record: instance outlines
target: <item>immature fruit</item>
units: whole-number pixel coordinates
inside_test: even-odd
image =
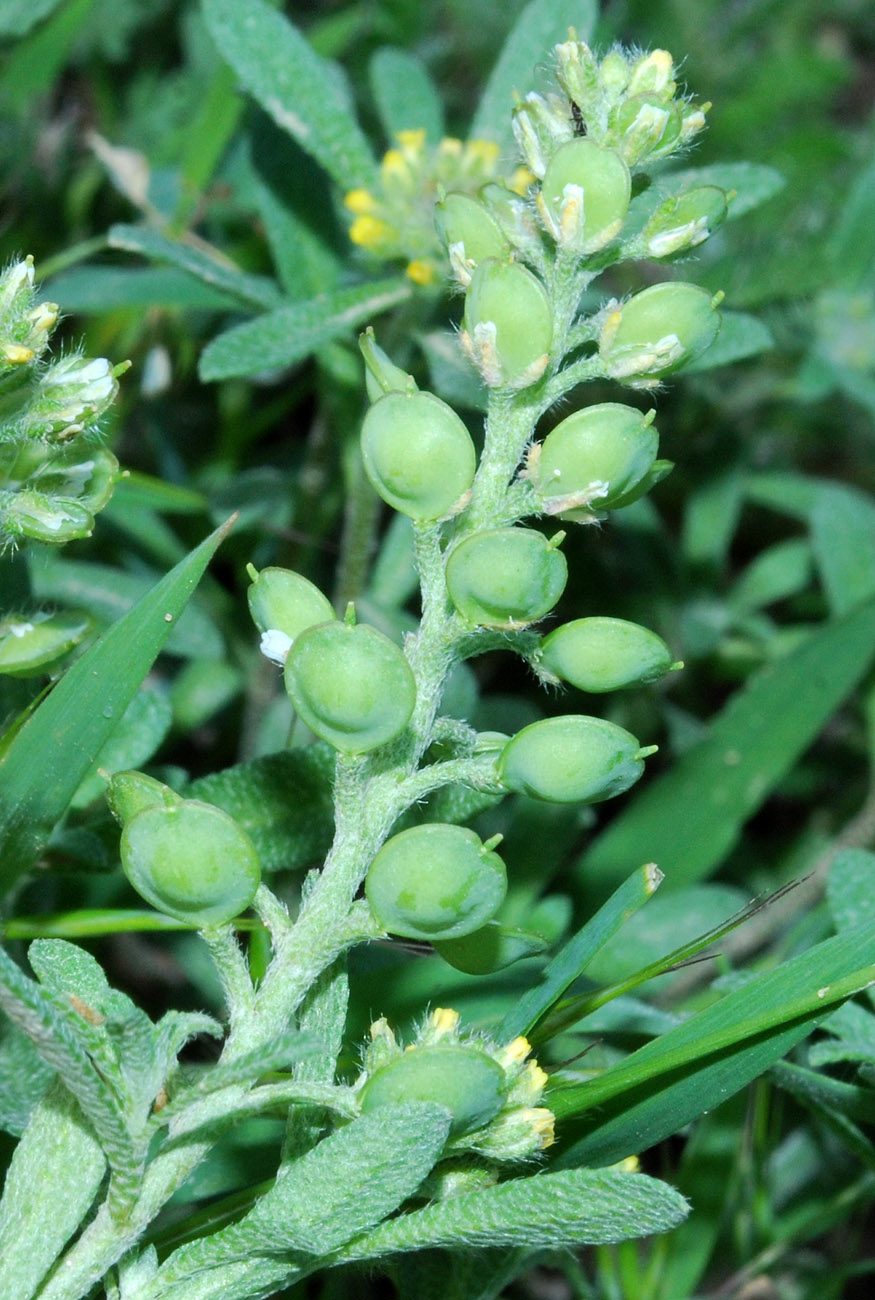
[[[628,167],[618,153],[585,139],[575,139],[560,147],[548,164],[538,198],[538,205],[547,228],[560,247],[578,254],[587,254],[603,248],[619,233],[630,203],[631,179]]]
[[[595,509],[609,508],[643,479],[654,463],[658,449],[658,433],[652,425],[652,412],[644,415],[634,408],[616,403],[605,403],[589,407],[570,415],[555,427],[529,460],[529,474],[540,496],[554,512],[560,510],[566,497],[568,518],[576,518],[573,509],[582,509],[586,518],[590,517],[589,504]]]
[[[453,550],[447,563],[446,578],[448,591],[458,611],[474,625],[511,629],[540,619],[550,611],[563,592],[567,579],[567,564],[558,546],[564,535],[558,534],[550,540],[536,530],[511,527],[484,531],[473,535],[462,542]]]
[[[663,676],[673,666],[671,653],[662,639],[648,629],[629,621],[606,617],[590,617],[572,621],[552,631],[541,643],[539,662],[552,673],[582,690],[595,693],[615,690],[629,685],[653,681]]]
[[[503,926],[495,920],[466,936],[434,943],[435,950],[451,966],[465,973],[476,975],[493,973],[525,958],[540,954],[547,946],[546,941],[541,937],[519,929]]]
[[[106,796],[110,811],[122,827],[139,813],[148,808],[157,807],[178,807],[183,803],[182,797],[165,784],[137,770],[126,770],[115,773],[108,784]]]
[[[263,634],[276,629],[292,641],[308,627],[334,619],[335,615],[329,600],[314,584],[297,572],[277,567],[268,567],[256,574],[247,594],[251,616],[258,630]]]
[[[705,241],[724,220],[727,213],[727,194],[717,186],[700,186],[667,199],[649,219],[643,231],[647,254],[650,258],[663,258],[691,248]]]
[[[504,1104],[506,1088],[505,1073],[500,1064],[477,1047],[465,1045],[444,1046],[436,1045],[415,1048],[376,1070],[362,1089],[360,1101],[362,1113],[369,1113],[385,1106],[395,1106],[408,1102],[430,1102],[444,1107],[452,1113],[450,1136],[458,1137],[481,1128],[496,1116]]]
[[[0,621],[0,674],[19,677],[31,677],[49,671],[54,664],[81,642],[92,626],[90,615],[79,611],[62,611],[51,615],[40,613],[29,616],[21,614],[9,614]]]
[[[466,286],[476,265],[488,258],[505,258],[510,252],[509,243],[496,220],[480,200],[468,194],[450,193],[437,203],[435,209],[435,225],[439,237],[451,256],[458,277]]]
[[[551,304],[543,285],[533,274],[517,263],[488,258],[477,267],[466,296],[462,343],[471,360],[478,367],[488,387],[519,389],[536,382],[547,368],[553,332]]]
[[[416,687],[412,671],[400,648],[373,627],[336,621],[311,627],[297,636],[285,664],[285,686],[300,717],[314,733],[347,755],[363,754],[388,742],[401,733],[411,717],[416,699]]]
[[[715,308],[719,301],[699,286],[680,282],[665,282],[651,287],[637,294],[608,315],[599,342],[599,352],[607,374],[634,387],[653,387],[664,377],[701,355],[714,340],[720,328],[720,318]]]
[[[388,932],[408,938],[425,940],[457,938],[479,929],[494,915],[504,899],[507,886],[505,867],[501,859],[487,848],[473,831],[450,824],[426,824],[398,833],[384,844],[371,863],[364,887],[373,915]]]
[[[230,816],[214,806],[195,800],[184,800],[173,806],[153,805],[137,813],[125,824],[120,845],[123,869],[133,887],[158,910],[203,929],[228,922],[251,904],[260,883],[260,861],[251,840]]]
[[[634,736],[614,724],[599,718],[576,715],[566,715],[529,724],[512,739],[499,757],[497,769],[500,780],[510,789],[544,801],[560,803],[597,802],[621,793],[631,786],[643,772],[643,759],[652,749],[642,749]]]
[[[436,520],[454,512],[471,487],[476,469],[476,451],[465,424],[448,405],[430,393],[393,391],[376,401],[365,417],[361,438],[362,455],[367,476],[380,496],[398,511],[420,521]]]

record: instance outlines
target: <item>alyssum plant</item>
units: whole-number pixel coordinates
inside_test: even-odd
[[[520,656],[544,682],[597,692],[656,678],[676,665],[663,641],[637,624],[589,615],[541,632],[567,581],[562,529],[527,526],[537,517],[587,523],[636,500],[663,476],[652,412],[612,401],[567,414],[540,440],[540,419],[583,380],[609,377],[643,393],[707,349],[720,328],[716,302],[703,288],[675,279],[581,312],[581,298],[599,273],[621,261],[675,259],[705,240],[726,214],[728,195],[710,184],[649,187],[650,169],[684,148],[704,124],[704,111],[678,94],[671,56],[612,51],[601,60],[573,36],[555,48],[555,91],[518,101],[513,126],[528,173],[514,190],[493,179],[478,192],[443,192],[434,219],[465,303],[460,343],[490,393],[481,453],[458,414],[393,364],[369,332],[361,341],[371,402],[360,437],[366,474],[383,500],[412,521],[421,594],[420,624],[401,647],[349,608],[341,617],[305,576],[273,567],[251,575],[250,606],[266,654],[280,664],[297,714],[334,756],[334,843],[321,869],[310,874],[294,917],[263,882],[254,843],[227,812],[134,771],[115,775],[108,790],[129,881],[154,908],[200,930],[225,989],[227,1025],[200,1014],[170,1012],[154,1025],[80,948],[61,940],[36,940],[27,952],[35,981],[0,951],[0,1005],[55,1072],[15,1151],[0,1204],[0,1272],[5,1300],[78,1300],[102,1285],[112,1300],[257,1300],[329,1266],[384,1260],[405,1292],[401,1255],[443,1247],[432,1268],[482,1270],[468,1294],[495,1295],[539,1248],[619,1241],[671,1229],[689,1210],[674,1188],[616,1163],[636,1149],[609,1104],[626,1096],[642,1144],[675,1128],[776,1060],[824,1010],[864,985],[855,946],[825,951],[812,986],[791,967],[759,982],[759,1002],[744,988],[600,1076],[548,1075],[531,1057],[530,1035],[621,922],[659,885],[659,871],[642,867],[546,966],[541,980],[488,1035],[465,1032],[455,1011],[432,1009],[405,1045],[383,1018],[375,1020],[356,1075],[337,1077],[348,1001],[346,954],[355,946],[391,936],[428,943],[464,970],[487,972],[538,949],[538,941],[495,920],[508,885],[499,843],[462,826],[465,792],[579,804],[604,800],[632,786],[648,753],[626,729],[576,710],[500,735],[440,715],[443,689],[454,664],[495,649]],[[232,1123],[257,1113],[288,1117],[276,1180],[239,1205],[233,1222],[203,1225],[167,1254],[148,1239],[151,1224]],[[250,906],[270,936],[271,962],[256,984],[233,923]],[[428,796],[461,791],[453,817],[396,828],[399,820]],[[180,1066],[176,1054],[195,1032],[225,1040],[211,1067]],[[359,192],[348,205],[375,224],[357,226],[358,242],[373,245],[381,233],[380,196]],[[579,1124],[598,1107],[596,1128]]]

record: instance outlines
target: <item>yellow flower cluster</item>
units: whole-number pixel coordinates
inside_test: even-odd
[[[434,228],[434,206],[441,191],[475,194],[487,182],[501,180],[516,193],[523,193],[532,178],[526,169],[520,168],[509,178],[499,176],[500,147],[492,141],[475,139],[465,143],[455,138],[445,138],[436,146],[428,144],[423,128],[396,133],[397,147],[390,149],[381,160],[379,183],[374,192],[360,188],[348,192],[343,202],[354,218],[348,232],[352,242],[383,260],[405,259],[407,276],[416,284],[426,286],[436,281],[444,272],[444,257]]]

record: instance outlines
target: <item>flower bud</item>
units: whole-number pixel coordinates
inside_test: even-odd
[[[655,747],[642,748],[632,734],[604,719],[578,715],[565,715],[536,722],[522,729],[506,746],[497,763],[498,778],[510,789],[544,801],[557,803],[598,802],[622,793],[638,780],[643,771],[643,760]]]
[[[633,64],[627,90],[629,95],[653,94],[668,100],[672,99],[677,88],[674,78],[674,69],[672,57],[668,51],[657,49],[644,55]]]
[[[477,460],[475,448],[464,422],[448,405],[429,392],[391,392],[379,399],[366,414],[361,435],[362,458],[367,476],[379,495],[395,509],[418,521],[437,520],[455,514],[466,503],[476,470]]]
[[[681,107],[674,101],[663,102],[656,94],[635,96],[624,100],[617,110],[612,125],[618,148],[630,166],[665,156],[673,151],[681,141],[682,121]]]
[[[456,1137],[481,1129],[501,1111],[505,1095],[505,1075],[500,1065],[479,1048],[472,1045],[457,1044],[448,1047],[436,1046],[417,1047],[377,1070],[366,1082],[360,1094],[361,1111],[367,1114],[386,1106],[396,1106],[405,1102],[429,1102],[445,1107],[452,1115],[450,1135]]]
[[[703,242],[721,225],[727,214],[727,195],[723,190],[713,186],[700,186],[666,200],[648,220],[642,233],[647,255],[655,259],[667,257],[694,247]]]
[[[294,640],[308,627],[334,620],[335,614],[328,598],[310,581],[296,572],[276,567],[269,567],[258,573],[252,565],[247,568],[253,580],[247,594],[251,618],[262,635],[261,646],[262,652],[277,663],[283,664]]]
[[[550,611],[563,592],[567,579],[567,564],[558,547],[565,534],[559,534],[549,540],[537,530],[510,527],[479,532],[463,540],[451,553],[446,568],[447,589],[459,613],[472,624],[511,630],[540,619]]]
[[[701,355],[713,341],[719,331],[720,319],[716,309],[721,297],[714,298],[701,287],[682,282],[665,282],[644,290],[608,314],[599,341],[599,350],[607,375],[637,388],[654,387],[664,377]]]
[[[29,677],[45,673],[80,642],[91,629],[92,621],[88,615],[79,611],[62,611],[54,614],[41,612],[26,616],[19,614],[7,614],[0,621],[0,676]]]
[[[547,511],[572,519],[591,520],[593,509],[609,509],[641,481],[654,463],[658,448],[658,434],[652,423],[653,411],[643,415],[634,408],[616,403],[604,403],[580,410],[562,420],[540,445],[536,444],[531,450],[526,471]]]
[[[473,831],[451,824],[426,824],[403,831],[389,839],[373,858],[364,887],[372,913],[386,931],[408,938],[424,940],[451,939],[479,930],[495,913],[505,898],[507,884],[504,863]]]
[[[538,178],[543,177],[549,161],[556,149],[572,137],[572,129],[565,106],[560,110],[555,102],[550,102],[535,92],[531,92],[513,110],[512,127],[519,148],[531,172]]]
[[[510,255],[510,246],[498,223],[482,201],[470,195],[459,193],[450,193],[437,203],[435,210],[435,224],[438,235],[448,252],[456,279],[464,288],[470,284],[473,271],[480,262],[490,257],[502,259]]]
[[[677,667],[666,644],[654,632],[629,621],[606,617],[589,617],[576,620],[555,629],[542,641],[537,662],[561,680],[567,681],[581,690],[596,693],[616,690],[631,685],[655,681],[673,668]]]
[[[562,249],[579,254],[591,253],[611,242],[619,232],[629,206],[631,190],[631,177],[627,166],[619,154],[585,139],[576,139],[562,146],[554,155],[547,168],[538,197],[538,206],[547,229]]]
[[[227,923],[250,905],[260,884],[260,866],[257,853],[249,837],[226,812],[198,800],[183,800],[171,806],[153,805],[135,814],[125,825],[121,841],[122,866],[133,888],[158,910],[203,929]]]
[[[343,753],[357,756],[394,740],[407,725],[417,699],[414,675],[400,648],[373,627],[337,621],[309,627],[295,639],[285,664],[285,686],[300,717],[313,732]]]
[[[533,274],[517,263],[487,259],[477,267],[467,294],[461,341],[469,358],[480,371],[486,384],[492,388],[520,389],[535,383],[548,367],[553,330],[551,303],[543,286]]]
[[[556,45],[554,50],[557,60],[556,76],[559,84],[570,100],[577,105],[584,119],[591,115],[599,104],[601,96],[598,61],[588,46],[582,41],[570,40]]]

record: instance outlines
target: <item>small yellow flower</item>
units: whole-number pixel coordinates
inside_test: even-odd
[[[466,144],[464,160],[465,164],[477,169],[481,168],[491,171],[497,162],[500,154],[500,146],[494,141],[482,139],[473,139]]]
[[[359,188],[348,192],[344,198],[344,204],[348,210],[359,215],[371,213],[376,209],[377,202],[373,195],[365,189]]]
[[[533,1108],[525,1113],[531,1124],[532,1128],[540,1141],[541,1148],[545,1149],[555,1143],[555,1118],[552,1111],[545,1107]]]
[[[427,259],[414,259],[406,266],[406,275],[415,283],[422,286],[426,286],[434,282],[436,275],[433,265]]]
[[[34,356],[33,350],[27,347],[16,344],[3,344],[0,350],[7,361],[11,364],[23,364],[32,360]]]
[[[452,1009],[442,1008],[436,1008],[430,1015],[431,1025],[437,1036],[444,1036],[455,1031],[460,1021],[460,1016],[458,1012]]]
[[[416,156],[422,152],[425,146],[426,131],[422,128],[404,130],[397,132],[396,137],[405,155]]]
[[[375,250],[395,237],[395,232],[389,224],[381,219],[368,215],[362,215],[357,217],[350,228],[349,236],[352,241],[362,247]]]
[[[528,1040],[523,1036],[518,1036],[505,1047],[497,1059],[505,1069],[524,1061],[531,1051],[531,1046]]]
[[[445,137],[441,141],[438,147],[439,154],[444,156],[456,158],[461,157],[463,148],[462,140],[452,137]]]

